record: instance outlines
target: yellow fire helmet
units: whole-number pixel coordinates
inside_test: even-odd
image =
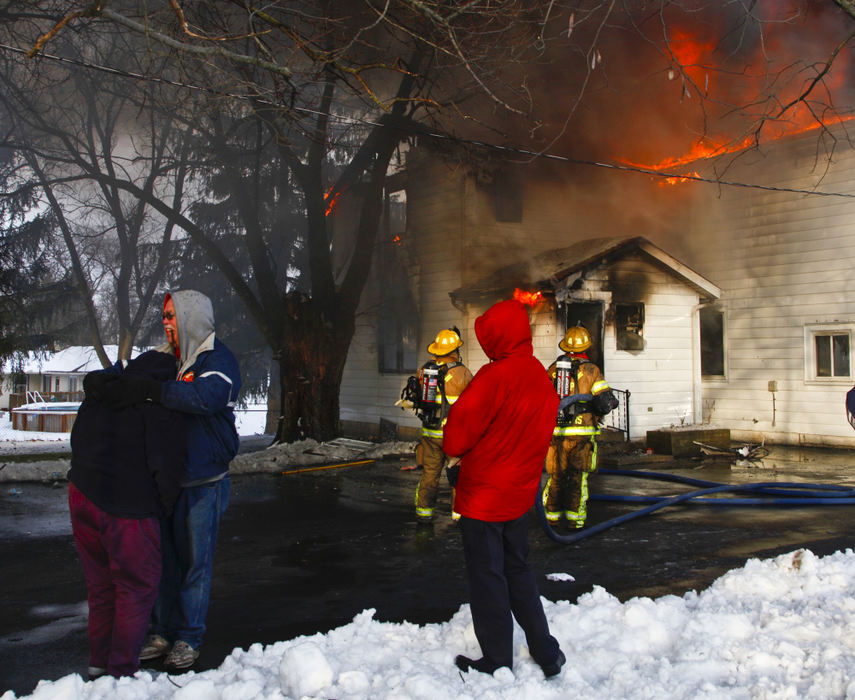
[[[564,351],[574,353],[582,352],[589,348],[592,344],[592,339],[587,329],[580,325],[576,325],[567,330],[563,339],[559,343],[559,348]]]
[[[428,346],[427,351],[431,354],[437,356],[443,356],[452,353],[463,344],[456,330],[446,329],[438,333],[433,343]]]

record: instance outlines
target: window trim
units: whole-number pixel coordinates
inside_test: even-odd
[[[851,386],[855,373],[855,362],[853,362],[855,351],[853,344],[855,337],[855,323],[821,323],[821,324],[804,324],[804,380],[806,384],[819,385],[838,385]],[[815,337],[820,336],[830,336],[833,335],[847,335],[849,343],[849,374],[845,376],[820,377],[816,375],[816,344]]]

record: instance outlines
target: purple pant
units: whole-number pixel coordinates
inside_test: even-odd
[[[107,673],[115,677],[132,675],[139,669],[139,653],[145,637],[161,574],[161,551],[159,522],[155,517],[139,519],[115,517],[101,510],[70,483],[68,497],[74,539],[86,577],[89,612],[88,633],[90,656],[88,665],[106,669]]]

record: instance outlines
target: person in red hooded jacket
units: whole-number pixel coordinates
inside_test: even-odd
[[[443,450],[447,455],[461,457],[456,485],[455,510],[461,514],[460,524],[469,583],[474,630],[483,655],[479,660],[459,655],[454,661],[463,672],[472,669],[491,674],[500,666],[513,667],[513,617],[524,631],[531,656],[548,678],[557,675],[566,660],[556,639],[550,634],[534,574],[528,562],[527,512],[534,504],[560,401],[540,362],[534,357],[527,309],[518,301],[506,300],[494,305],[475,321],[475,335],[491,362],[480,369],[450,410],[444,429]]]

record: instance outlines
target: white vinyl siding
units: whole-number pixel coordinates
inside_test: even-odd
[[[855,446],[855,436],[843,410],[845,393],[853,384],[853,376],[817,377],[814,332],[850,333],[855,326],[855,289],[851,275],[855,258],[855,203],[853,199],[725,187],[708,196],[706,220],[696,219],[687,234],[694,247],[685,261],[724,289],[720,306],[726,311],[728,380],[704,382],[704,413],[713,423],[730,428],[735,440]],[[762,154],[747,154],[729,170],[727,179],[783,187],[854,193],[855,151],[843,140],[838,141],[832,163],[816,150],[818,133],[813,132],[763,148]],[[852,341],[850,336],[850,374]]]

